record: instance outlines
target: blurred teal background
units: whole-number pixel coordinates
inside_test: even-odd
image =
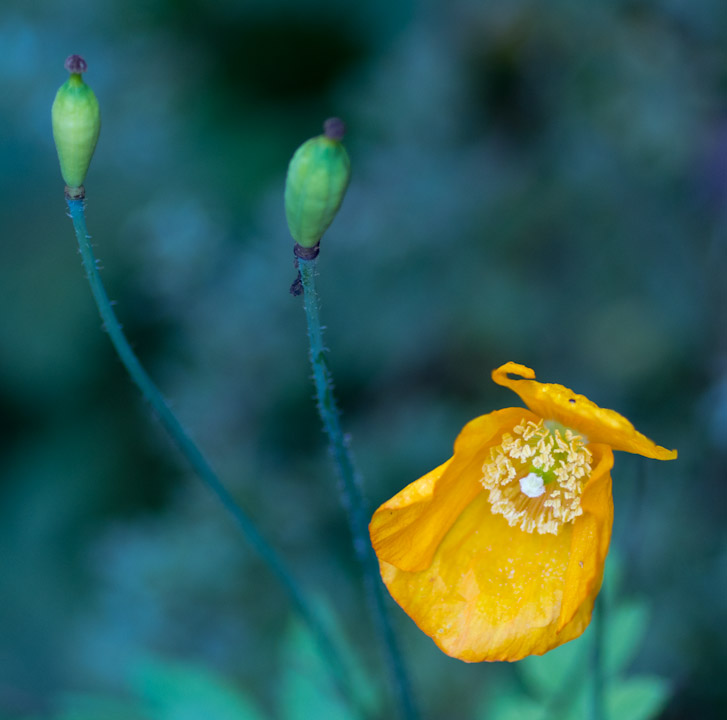
[[[613,548],[622,558],[624,595],[648,599],[652,617],[632,669],[665,677],[673,694],[660,718],[723,718],[727,709],[727,532],[727,282],[727,7],[723,0],[550,0],[342,3],[323,0],[77,0],[73,3],[4,0],[0,9],[3,91],[0,95],[0,424],[0,718],[53,716],[71,692],[127,696],[130,681],[150,656],[191,664],[244,690],[266,717],[278,717],[291,615],[284,596],[217,505],[188,473],[128,380],[103,332],[81,269],[50,131],[50,107],[68,54],[82,54],[102,111],[102,135],[87,179],[88,221],[108,289],[130,339],[184,423],[306,587],[337,609],[339,624],[376,683],[384,686],[332,472],[313,404],[301,303],[287,293],[295,271],[281,202],[286,165],[295,148],[334,114],[346,119],[354,179],[340,213],[324,240],[319,281],[333,374],[372,508],[448,457],[456,434],[468,419],[518,401],[490,382],[489,371],[510,359],[534,367],[540,380],[560,382],[625,415],[644,433],[681,454],[672,464],[619,455],[614,469],[615,521]],[[517,672],[512,666],[466,665],[446,657],[391,604],[425,718],[483,718],[482,704]]]

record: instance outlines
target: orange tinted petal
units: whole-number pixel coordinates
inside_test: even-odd
[[[636,430],[628,420],[615,411],[601,408],[584,396],[575,393],[562,385],[536,382],[534,370],[521,365],[510,362],[493,371],[492,377],[495,382],[512,390],[518,394],[532,412],[546,420],[552,419],[583,434],[590,443],[601,443],[609,445],[614,449],[639,454],[653,459],[668,460],[677,458],[677,452],[657,445]],[[518,378],[512,378],[508,376],[517,374]]]
[[[541,654],[581,634],[589,622],[595,593],[585,595],[569,622],[558,632],[573,537],[573,525],[566,525],[558,535],[530,534],[509,526],[502,516],[491,513],[487,493],[481,493],[464,511],[441,542],[428,568],[418,572],[405,572],[386,562],[381,562],[382,577],[391,594],[422,630],[448,655],[470,662],[503,660],[514,661],[531,654]]]
[[[530,412],[521,408],[507,408],[476,418],[466,425],[456,440],[454,456],[445,463],[405,488],[376,511],[369,526],[372,543],[379,559],[406,571],[424,570],[429,566],[436,550],[443,538],[464,510],[484,490],[481,482],[483,465],[488,456],[489,447],[500,442],[502,433],[509,430],[524,419],[534,419]]]

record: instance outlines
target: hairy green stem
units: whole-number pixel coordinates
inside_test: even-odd
[[[355,554],[362,568],[367,599],[372,618],[386,656],[402,718],[413,720],[417,715],[409,682],[387,612],[379,572],[378,560],[369,541],[368,528],[368,514],[361,487],[360,478],[354,465],[347,437],[343,432],[333,390],[332,378],[324,357],[325,350],[316,288],[316,259],[297,258],[303,292],[310,348],[310,355],[319,413],[330,444],[330,448],[339,477],[342,501],[346,511],[353,539]]]
[[[254,550],[283,587],[291,603],[311,632],[323,657],[328,665],[338,692],[351,698],[351,686],[344,669],[345,665],[335,643],[281,558],[262,536],[256,526],[220,480],[200,450],[182,426],[162,395],[141,364],[128,342],[115,314],[101,279],[86,227],[84,199],[66,197],[87,277],[105,328],[117,353],[132,379],[148,402],[171,439],[197,475],[219,500],[232,517]]]

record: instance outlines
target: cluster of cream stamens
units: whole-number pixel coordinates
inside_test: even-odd
[[[482,485],[488,490],[492,512],[503,515],[511,526],[518,526],[524,531],[557,534],[562,526],[583,513],[580,500],[583,487],[591,472],[591,453],[585,445],[585,439],[566,428],[548,427],[542,420],[538,422],[524,421],[513,429],[513,434],[503,433],[501,445],[490,449],[490,460],[483,465]]]

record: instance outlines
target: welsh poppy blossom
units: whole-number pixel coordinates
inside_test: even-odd
[[[613,522],[611,475],[614,449],[662,460],[674,459],[678,454],[653,443],[620,414],[600,407],[562,385],[537,382],[532,369],[510,362],[492,372],[493,381],[516,392],[528,408],[505,408],[474,419],[465,426],[455,442],[453,457],[404,489],[377,509],[370,524],[371,541],[379,560],[382,578],[394,599],[446,654],[469,662],[518,660],[530,654],[541,654],[579,636],[589,624],[596,596],[600,588]]]

